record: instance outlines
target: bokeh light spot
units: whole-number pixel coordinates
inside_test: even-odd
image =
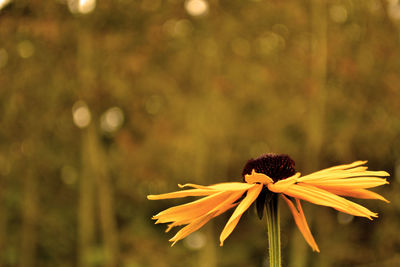
[[[203,0],[187,0],[185,3],[185,8],[189,15],[194,16],[201,16],[207,14],[209,9],[209,5],[207,1]]]
[[[192,25],[190,21],[186,19],[182,19],[182,20],[177,21],[174,27],[174,31],[175,35],[180,36],[187,36],[192,30]]]
[[[17,48],[18,52],[20,56],[20,57],[24,58],[28,58],[32,56],[34,54],[35,50],[35,49],[31,41],[27,40],[25,40],[18,43]]]
[[[91,115],[90,111],[85,102],[81,101],[77,101],[73,106],[72,109],[73,121],[76,126],[80,128],[84,128],[86,127],[90,124],[91,120]]]
[[[11,3],[11,0],[0,0],[0,10],[6,6],[7,4]]]
[[[394,20],[400,20],[400,1],[398,0],[388,0],[387,10],[388,14],[389,17]]]
[[[206,243],[206,239],[205,235],[201,232],[194,232],[185,239],[184,240],[184,245],[190,249],[194,250],[198,250],[203,248],[204,247]]]
[[[332,5],[334,6],[330,7],[329,12],[330,17],[334,22],[338,23],[342,23],[346,22],[348,15],[347,9],[344,6],[340,5]]]
[[[193,27],[190,21],[186,19],[179,20],[171,19],[166,21],[163,25],[163,30],[169,35],[173,37],[184,37],[191,33],[193,29]]]
[[[353,221],[354,217],[353,215],[347,214],[346,213],[338,212],[337,217],[337,219],[339,223],[345,225],[343,224],[348,224]]]
[[[117,131],[122,125],[124,121],[124,114],[122,110],[118,107],[112,107],[102,114],[100,122],[102,130],[106,132],[111,133]]]
[[[75,14],[76,13],[87,14],[91,12],[95,9],[96,5],[96,0],[68,0],[68,6],[70,11]]]
[[[279,49],[284,49],[285,47],[285,41],[283,37],[273,32],[267,32],[257,39],[257,43],[259,52],[262,55],[269,55],[275,52]]]

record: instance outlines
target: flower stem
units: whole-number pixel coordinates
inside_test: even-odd
[[[269,257],[270,267],[281,267],[281,258],[280,235],[279,213],[278,208],[278,195],[274,193],[270,201],[266,205],[266,213],[268,233],[269,251]]]

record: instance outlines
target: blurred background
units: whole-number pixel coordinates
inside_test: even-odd
[[[183,203],[188,200],[147,201],[146,195],[175,191],[178,183],[210,184],[226,181],[240,181],[242,168],[248,159],[267,152],[288,153],[296,162],[297,170],[304,174],[337,164],[349,163],[356,160],[369,160],[369,169],[390,171],[390,185],[374,190],[391,200],[391,204],[375,201],[356,201],[381,214],[377,220],[369,221],[305,203],[305,213],[322,253],[313,253],[300,234],[287,207],[281,206],[283,266],[400,266],[400,93],[400,0],[331,0],[327,1],[225,0],[123,0],[106,1],[86,0],[0,0],[0,266],[208,266],[266,266],[267,245],[266,223],[258,219],[253,209],[246,213],[223,247],[219,247],[218,237],[231,212],[222,215],[171,248],[168,240],[174,233],[164,233],[166,225],[154,225],[151,216],[170,206]]]

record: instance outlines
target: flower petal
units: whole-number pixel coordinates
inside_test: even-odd
[[[246,190],[250,189],[253,185],[241,182],[229,182],[227,183],[222,183],[216,184],[209,186],[209,188],[217,190],[229,191]]]
[[[294,184],[288,188],[283,193],[290,196],[308,201],[315,204],[320,205],[331,207],[335,209],[349,214],[357,216],[366,217],[372,219],[371,217],[377,217],[377,214],[372,212],[366,208],[360,205],[341,197],[322,189],[309,185],[302,183]]]
[[[184,238],[195,231],[202,227],[205,224],[211,219],[214,217],[215,212],[211,213],[208,213],[201,216],[194,220],[189,224],[176,233],[176,235],[169,240],[169,241],[173,242],[171,246],[172,246],[178,241]]]
[[[350,164],[336,166],[318,171],[302,177],[297,180],[300,182],[320,181],[324,180],[341,179],[355,177],[382,177],[391,176],[387,172],[383,171],[367,171],[367,166],[359,166],[364,164],[368,161],[357,161]]]
[[[193,218],[190,219],[178,221],[176,221],[174,222],[169,224],[168,227],[165,232],[169,232],[173,227],[179,226],[191,223],[192,220],[193,222]],[[212,213],[214,214],[213,217],[216,217],[220,215],[230,209],[238,205],[240,203],[233,203],[235,204],[225,205],[225,206],[220,208],[216,213]]]
[[[191,187],[199,189],[210,190],[228,191],[245,190],[246,190],[252,187],[252,185],[250,184],[245,183],[241,182],[227,182],[225,183],[220,183],[208,186],[197,185],[195,184],[190,184],[190,183],[182,185],[178,184],[179,187],[182,188],[187,187]]]
[[[256,199],[260,193],[262,189],[263,185],[261,184],[254,184],[247,192],[246,196],[240,203],[237,207],[225,226],[220,236],[220,246],[223,246],[223,243],[226,238],[230,235],[236,226],[240,219],[242,215]]]
[[[282,197],[288,205],[291,211],[294,218],[295,222],[306,241],[314,251],[320,252],[318,246],[315,241],[309,228],[303,211],[301,206],[300,199],[299,201],[296,197],[297,210],[296,208],[292,202],[286,197],[282,194],[281,195]]]
[[[338,179],[320,180],[307,181],[304,183],[310,184],[316,186],[320,186],[337,188],[348,189],[360,189],[371,188],[390,183],[386,179],[382,178],[372,177],[359,177],[357,178]]]
[[[177,198],[181,198],[191,196],[203,196],[210,195],[216,193],[216,190],[212,189],[188,189],[190,190],[186,190],[173,192],[163,194],[155,195],[149,195],[146,197],[150,200],[168,199]]]
[[[385,202],[390,203],[387,199],[377,193],[371,191],[366,189],[345,189],[332,187],[318,186],[317,187],[330,192],[337,195],[350,197],[362,199],[376,199],[381,200]]]
[[[339,165],[331,167],[318,171],[318,173],[321,172],[331,171],[338,170],[344,170],[352,168],[366,164],[369,161],[355,161],[355,162],[348,164]]]
[[[245,181],[249,184],[259,183],[267,185],[268,184],[273,183],[273,179],[272,179],[266,175],[262,173],[258,173],[253,169],[251,174],[250,175],[248,174],[245,175]]]
[[[300,173],[296,173],[295,175],[286,179],[280,180],[275,183],[271,184],[268,184],[268,189],[271,191],[278,193],[283,192],[290,186],[297,182],[297,181],[301,174]]]
[[[231,208],[237,205],[231,203],[235,202],[242,194],[242,192],[223,192],[230,194],[224,201],[220,203],[203,215],[198,217],[192,218],[186,222],[181,221],[181,222],[177,221],[169,225],[167,232],[173,227],[178,225],[190,223],[183,228],[172,238],[168,241],[175,242],[171,245],[173,245],[178,241],[184,238],[193,232],[200,228],[211,219],[221,214]]]
[[[213,217],[216,217],[220,215],[226,211],[238,205],[240,203],[232,203],[234,202],[239,198],[240,198],[242,194],[232,194],[231,196],[218,205],[213,209],[208,212],[208,213],[216,211],[216,212]],[[167,230],[165,230],[165,232],[169,232],[173,227],[191,223],[191,222],[197,218],[198,217],[188,217],[186,218],[181,220],[177,220],[172,223],[169,224]]]
[[[152,217],[153,219],[157,219],[156,223],[162,223],[178,221],[191,220],[201,216],[212,210],[231,196],[233,192],[226,192],[222,191],[217,193],[197,200],[189,203],[169,208]],[[245,191],[235,193],[236,199],[231,202],[233,202],[241,196]]]
[[[209,186],[206,186],[189,183],[185,183],[187,184],[178,184],[178,185],[180,188],[191,187],[198,189],[210,189]]]

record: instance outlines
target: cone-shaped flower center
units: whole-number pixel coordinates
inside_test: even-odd
[[[251,174],[253,169],[258,173],[262,173],[268,176],[274,180],[274,182],[290,177],[296,173],[295,168],[295,162],[288,155],[282,154],[277,154],[269,153],[261,156],[255,159],[250,159],[244,167],[242,174],[243,178],[247,174]]]

